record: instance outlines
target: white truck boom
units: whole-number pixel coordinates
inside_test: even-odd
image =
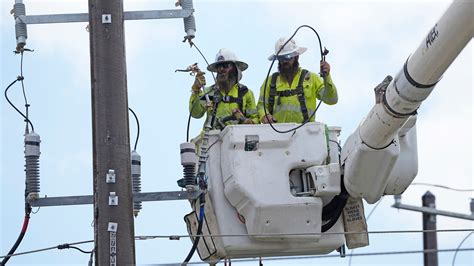
[[[417,149],[404,144],[416,145],[415,123],[406,123],[410,119],[415,119],[417,110],[421,104],[429,95],[443,74],[457,56],[473,37],[474,31],[474,19],[473,15],[474,5],[472,0],[454,1],[437,23],[430,30],[417,49],[408,59],[401,70],[389,84],[380,103],[376,103],[367,116],[349,138],[344,145],[341,159],[344,170],[344,185],[351,196],[365,198],[370,204],[378,201],[383,194],[388,195],[401,194],[410,184],[417,174],[417,165],[416,156],[411,155],[411,160],[398,156],[404,153],[403,149],[412,149],[415,154]],[[405,175],[397,175],[401,171]]]

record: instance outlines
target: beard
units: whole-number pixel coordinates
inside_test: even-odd
[[[299,64],[298,60],[295,60],[294,62],[290,64],[288,63],[283,63],[283,64],[279,62],[278,67],[279,72],[284,81],[289,82],[291,82],[296,74],[298,70],[299,66]]]
[[[220,90],[224,91],[224,92],[228,93],[232,87],[237,81],[237,73],[236,69],[234,69],[224,74],[217,73],[216,82]]]

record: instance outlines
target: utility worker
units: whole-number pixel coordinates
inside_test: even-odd
[[[189,101],[189,109],[192,117],[196,118],[200,118],[207,112],[206,124],[210,118],[213,111],[211,107],[217,108],[213,128],[222,129],[227,125],[232,124],[255,124],[259,121],[253,92],[244,85],[239,83],[242,77],[242,72],[248,68],[248,64],[238,60],[234,53],[228,49],[222,48],[217,54],[214,62],[207,67],[208,71],[217,72],[216,84],[205,88],[203,92],[201,88],[206,84],[203,72],[197,74],[192,89],[192,94]],[[204,95],[209,92],[208,97]],[[206,102],[207,97],[210,101]]]
[[[288,122],[302,123],[305,121],[314,121],[315,117],[311,117],[316,107],[316,99],[323,100],[326,104],[333,105],[337,103],[338,99],[337,91],[330,75],[330,65],[323,60],[320,64],[321,71],[327,75],[327,81],[328,87],[324,90],[324,81],[316,74],[308,71],[299,67],[299,56],[308,49],[304,47],[299,47],[292,38],[281,50],[281,48],[289,38],[282,37],[278,39],[275,45],[275,53],[267,58],[271,61],[276,58],[278,61],[278,72],[274,73],[269,77],[267,77],[265,93],[265,108],[268,115],[265,115],[263,99],[265,80],[260,88],[260,95],[258,103],[258,112],[261,123],[290,123]],[[280,54],[276,56],[279,50]]]

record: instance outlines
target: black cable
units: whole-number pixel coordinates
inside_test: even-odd
[[[25,78],[22,76],[18,76],[13,82],[8,85],[4,92],[4,95],[8,103],[25,119],[25,121],[29,123],[32,129],[33,132],[34,130],[34,128],[32,123],[28,118],[28,117],[21,112],[9,99],[8,96],[8,91],[12,85],[13,86],[17,81],[21,81]]]
[[[135,112],[130,108],[128,108],[131,112],[135,118],[137,126],[137,134],[134,146],[134,151],[136,151],[140,133],[140,126],[138,118]]]
[[[327,205],[323,206],[322,213],[322,220],[327,222],[321,226],[321,232],[325,232],[329,230],[337,221],[342,213],[345,206],[347,202],[349,195],[343,183],[344,177],[345,176],[341,175],[341,193],[333,198]]]
[[[89,259],[88,266],[93,266],[93,258],[95,250],[95,247],[90,253],[90,257]]]
[[[186,265],[189,262],[193,255],[196,249],[202,233],[202,229],[204,221],[204,209],[205,199],[205,195],[203,192],[200,196],[200,205],[199,222],[197,231],[196,235],[197,235],[193,242],[193,245],[187,256],[183,262],[182,265]]]
[[[456,249],[456,250],[453,257],[452,266],[456,265],[455,264],[456,257],[458,252],[460,249],[460,248],[467,238],[473,234],[474,232],[470,232],[460,243]]]
[[[199,102],[199,99],[195,101],[190,110],[187,123],[187,128],[186,133],[187,131],[186,138],[186,142],[189,142],[189,135],[191,116],[192,112],[197,102]],[[195,43],[190,40],[190,43],[192,47],[193,45],[202,57],[208,66],[210,65],[207,59],[196,45]],[[217,83],[216,78],[213,72],[211,70],[211,74],[213,78],[215,83]],[[202,96],[201,97],[201,98],[204,97],[214,90],[210,90]]]
[[[321,61],[324,61],[326,52],[323,50],[320,37],[315,29],[308,25],[302,25],[297,28],[293,34],[282,46],[278,51],[274,57],[267,73],[267,77],[265,80],[263,95],[263,106],[265,117],[268,115],[265,98],[266,98],[266,90],[268,79],[270,75],[271,70],[275,61],[282,50],[286,45],[296,34],[301,28],[306,27],[312,30],[316,35],[318,39],[319,45],[320,47]],[[268,121],[270,125],[273,130],[279,133],[286,133],[297,130],[303,126],[311,120],[316,113],[323,100],[321,98],[314,111],[308,119],[298,126],[295,127],[295,128],[283,131],[278,130],[274,127],[272,122]],[[323,96],[322,98],[324,99],[327,91],[326,73],[323,73],[323,78],[325,86]]]
[[[81,252],[86,254],[90,254],[93,253],[94,250],[89,251],[85,251],[80,248],[73,246],[69,244],[62,244],[57,246],[57,249],[61,250],[64,249],[71,249],[69,248],[75,249]]]
[[[8,253],[0,263],[0,266],[4,266],[9,260],[16,250],[22,241],[27,230],[29,222],[31,210],[31,206],[29,203],[25,203],[25,214],[22,229],[16,241]]]

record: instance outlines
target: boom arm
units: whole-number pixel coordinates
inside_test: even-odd
[[[342,162],[344,166],[344,185],[351,196],[365,198],[370,204],[378,201],[383,194],[390,194],[393,190],[398,195],[407,188],[416,175],[417,163],[408,167],[413,167],[412,176],[406,176],[404,181],[396,182],[390,182],[390,184],[402,184],[402,189],[387,188],[392,171],[401,153],[400,138],[406,136],[416,137],[414,123],[406,123],[411,117],[415,117],[417,110],[421,104],[429,95],[443,74],[457,56],[473,37],[474,33],[473,0],[455,0],[436,24],[430,30],[418,48],[407,60],[402,69],[390,83],[383,97],[383,101],[374,105],[366,117],[345,143],[342,153]],[[403,136],[400,131],[404,126]],[[407,167],[402,164],[398,167]]]

